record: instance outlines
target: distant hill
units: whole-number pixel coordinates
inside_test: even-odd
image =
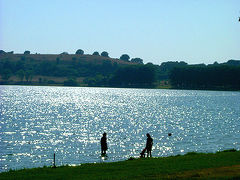
[[[30,54],[30,51],[26,54],[13,54],[13,52],[7,53],[1,50],[0,55],[0,84],[20,84],[43,85],[56,85],[79,86],[111,86],[110,82],[116,86],[122,86],[118,79],[123,77],[115,77],[115,76],[119,70],[127,66],[141,66],[145,67],[142,63],[141,58],[134,58],[135,62],[140,60],[140,63],[132,62],[128,60],[124,60],[118,59],[97,55],[92,55],[70,54],[65,53],[59,54]],[[138,78],[139,78],[140,80],[141,76],[136,76],[136,71],[140,71],[140,69],[134,67],[134,69],[128,70]],[[136,86],[135,82],[131,82],[131,86]],[[138,82],[143,83],[143,81],[137,80]],[[124,87],[127,83],[123,83]],[[133,77],[134,81],[137,79]],[[120,75],[118,72],[118,76]],[[117,83],[114,81],[118,81]]]
[[[136,63],[124,61],[119,59],[107,57],[105,57],[98,55],[88,55],[70,54],[15,54],[7,53],[4,53],[0,54],[0,61],[7,60],[12,61],[16,61],[20,60],[24,58],[26,59],[30,59],[34,61],[57,61],[58,59],[64,61],[81,60],[82,62],[89,63],[101,64],[105,61],[109,61],[113,63],[115,62],[119,64],[136,64]]]

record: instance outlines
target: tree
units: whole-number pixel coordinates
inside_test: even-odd
[[[108,52],[104,51],[101,53],[101,56],[105,57],[109,57]]]
[[[24,70],[25,67],[23,66],[25,66],[23,61],[19,61],[21,60],[17,61],[15,68],[15,71],[22,70],[20,69]]]
[[[120,58],[120,60],[127,61],[128,62],[130,58],[129,55],[125,54],[123,54]]]
[[[11,76],[11,70],[9,69],[4,69],[2,75],[2,79],[4,80],[8,80]]]
[[[63,52],[59,55],[68,55],[68,52]]]
[[[99,52],[95,51],[92,55],[100,56],[98,55],[100,55]]]
[[[84,53],[85,52],[81,49],[78,49],[75,54],[83,55]]]
[[[131,65],[122,67],[117,70],[115,74],[114,72],[112,79],[111,77],[110,84],[112,84],[113,86],[128,87],[153,87],[154,85],[156,75],[155,66],[150,64],[146,64],[148,65]]]
[[[143,64],[143,60],[140,58],[133,58],[132,57],[131,62],[141,64]]]
[[[229,65],[236,66],[240,66],[240,60],[228,60],[226,64]],[[224,64],[225,64],[225,63],[224,62]]]
[[[60,58],[58,56],[56,59],[56,64],[59,64],[60,62]]]
[[[12,72],[14,72],[15,68],[15,66],[13,62],[11,61],[7,60],[3,62],[3,67],[4,71],[6,69],[8,69]]]
[[[72,57],[72,61],[76,61],[78,59],[76,57]]]
[[[21,61],[25,61],[26,59],[25,55],[24,57],[23,55],[21,58]]]
[[[33,77],[33,71],[31,70],[29,70],[25,72],[25,78],[27,82],[31,82]]]
[[[0,50],[0,54],[6,54],[6,52],[2,50]]]
[[[78,85],[77,81],[73,78],[71,78],[65,81],[64,82],[64,86],[78,86]]]
[[[17,71],[17,75],[22,83],[22,81],[23,81],[25,73],[24,73],[23,69],[19,69],[21,70]]]
[[[179,61],[167,61],[169,62],[164,62],[160,65],[160,69],[163,73],[164,72],[170,73],[174,68],[181,67],[186,67],[188,64],[186,62],[182,61],[178,62]]]
[[[39,84],[42,84],[42,78],[40,77],[37,79],[39,80]]]
[[[30,51],[27,50],[23,53],[26,54],[30,54]]]
[[[195,89],[230,89],[235,90],[240,89],[240,67],[229,66],[225,65],[215,65],[217,66],[212,65],[204,66],[189,65],[185,67],[180,67],[174,68],[171,72],[170,76],[171,84],[174,88]]]

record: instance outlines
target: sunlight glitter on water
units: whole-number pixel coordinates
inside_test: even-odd
[[[234,148],[239,149],[240,129],[239,121],[240,119],[240,109],[239,105],[240,99],[240,92],[190,91],[134,89],[92,88],[46,87],[42,87],[0,86],[1,111],[0,132],[0,165],[1,171],[11,168],[37,167],[47,165],[52,165],[53,153],[56,153],[57,160],[56,161],[57,165],[70,164],[77,164],[89,162],[100,162],[100,139],[103,132],[107,132],[108,144],[108,158],[102,160],[105,162],[123,160],[132,157],[139,157],[139,154],[145,146],[146,140],[146,133],[150,133],[154,139],[153,156],[166,156],[186,153],[191,151],[212,152],[228,148]],[[170,131],[173,136],[167,136]],[[14,154],[14,156],[9,156],[6,154]]]

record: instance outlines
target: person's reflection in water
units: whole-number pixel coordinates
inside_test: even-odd
[[[150,135],[149,133],[146,134],[147,138],[146,147],[147,153],[147,157],[150,157],[148,156],[152,157],[151,151],[152,151],[153,140]]]
[[[104,156],[106,155],[106,152],[108,148],[107,145],[107,139],[106,135],[107,135],[104,131],[103,136],[101,139],[101,155]]]

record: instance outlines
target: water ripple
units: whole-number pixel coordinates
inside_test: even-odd
[[[0,171],[19,168],[36,167],[47,165],[52,165],[53,153],[56,153],[57,165],[70,164],[75,165],[88,162],[92,162],[115,161],[127,159],[131,156],[138,157],[146,142],[146,133],[150,133],[154,139],[153,156],[166,156],[186,153],[191,151],[210,152],[231,148],[239,149],[240,129],[240,92],[192,91],[172,90],[126,89],[98,88],[43,87],[0,86]],[[100,139],[103,132],[108,132],[108,158],[103,160],[100,156]],[[173,136],[168,136],[169,131]]]

